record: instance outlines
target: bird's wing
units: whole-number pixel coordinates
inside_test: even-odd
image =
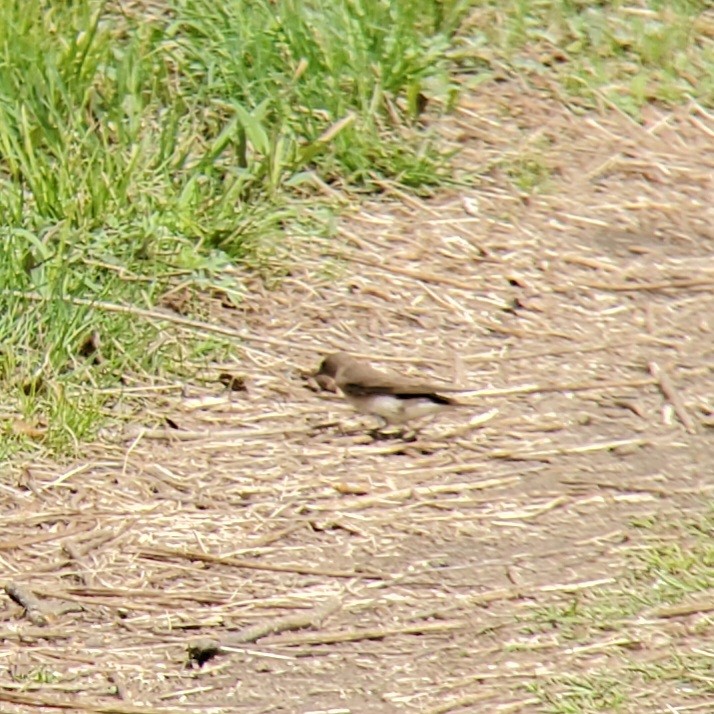
[[[453,389],[406,378],[400,375],[392,375],[366,365],[359,365],[353,364],[346,368],[342,373],[338,375],[337,384],[343,391],[354,396],[366,396],[376,394],[389,394],[405,397],[425,396],[438,397],[438,392],[465,391],[460,389]]]

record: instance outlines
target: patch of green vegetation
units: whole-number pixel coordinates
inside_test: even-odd
[[[329,184],[352,192],[377,190],[384,180],[418,192],[449,180],[447,161],[419,120],[425,102],[438,111],[448,109],[456,95],[450,42],[468,6],[456,0],[343,0],[333,3],[292,0],[178,0],[129,8],[99,0],[58,3],[11,0],[0,5],[0,387],[4,409],[4,434],[0,436],[0,459],[24,448],[64,451],[86,438],[102,423],[104,406],[134,380],[161,380],[202,367],[228,350],[227,340],[210,340],[211,350],[185,327],[149,315],[169,288],[180,287],[189,293],[219,290],[235,301],[251,299],[228,269],[236,262],[273,273],[285,262],[284,233],[313,234],[329,230],[321,185]],[[93,333],[101,338],[90,350],[87,341]],[[201,303],[188,302],[192,316]]]
[[[610,586],[584,591],[535,609],[523,622],[524,632],[556,639],[558,646],[568,650],[569,656],[558,656],[562,673],[541,678],[527,687],[540,698],[545,711],[557,714],[576,712],[623,711],[629,712],[651,710],[663,692],[676,693],[678,702],[708,700],[714,693],[714,680],[711,675],[714,657],[709,648],[696,647],[696,641],[709,642],[714,628],[714,621],[707,598],[714,589],[714,505],[700,518],[665,523],[650,519],[633,524],[641,531],[643,544],[630,552],[628,572]],[[592,653],[608,657],[608,666],[590,666]],[[677,618],[686,618],[684,627]],[[695,604],[703,600],[701,609]]]
[[[575,675],[567,675],[559,679],[562,690],[557,693],[550,692],[549,688],[537,684],[527,688],[532,692],[541,698],[544,710],[552,714],[580,714],[602,712],[615,712],[626,711],[623,707],[628,701],[626,684],[621,679],[606,671],[602,671],[595,674]]]
[[[20,673],[11,669],[10,675],[15,682],[29,682],[37,684],[55,684],[61,681],[59,674],[45,667],[39,667],[26,672]]]
[[[548,164],[546,154],[535,147],[528,150],[523,151],[510,158],[505,159],[500,163],[506,173],[515,186],[524,193],[533,193],[546,190],[553,172]]]
[[[653,101],[671,104],[693,99],[710,106],[714,103],[714,20],[708,0],[640,0],[636,2],[572,0],[491,0],[475,4],[469,19],[462,28],[463,53],[501,66],[505,63],[512,71],[522,76],[546,79],[538,85],[565,88],[573,105],[616,107],[637,118],[643,106]]]
[[[714,692],[714,684],[711,677],[712,662],[710,653],[681,653],[670,651],[658,663],[640,664],[631,658],[620,657],[621,662],[603,667],[599,667],[546,678],[528,685],[526,689],[541,700],[541,711],[551,714],[595,714],[599,712],[625,712],[634,714],[641,711],[660,711],[663,694],[665,700],[692,703],[693,709],[710,700]]]

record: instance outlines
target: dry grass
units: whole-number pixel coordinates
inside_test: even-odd
[[[32,462],[3,484],[2,559],[7,581],[38,594],[47,624],[34,624],[7,598],[1,656],[7,673],[0,686],[3,711],[163,712],[447,712],[486,707],[493,712],[566,711],[557,695],[565,675],[626,671],[625,654],[636,647],[655,658],[669,656],[678,647],[663,615],[645,632],[634,628],[577,635],[533,629],[534,612],[593,595],[618,583],[632,550],[647,543],[633,520],[694,517],[712,497],[711,450],[712,266],[712,117],[695,104],[669,113],[654,109],[643,127],[618,114],[572,116],[554,103],[507,82],[470,98],[445,132],[463,147],[462,164],[483,169],[479,190],[429,201],[374,202],[343,222],[340,242],[317,240],[275,291],[255,285],[255,299],[237,311],[212,303],[213,326],[167,319],[167,330],[226,330],[236,336],[235,363],[216,365],[201,383],[147,391],[147,407],[130,429],[110,434],[70,468]],[[308,391],[300,375],[328,351],[345,348],[396,367],[479,385],[472,415],[460,413],[427,426],[416,443],[372,442],[345,404]],[[705,708],[711,698],[662,677],[619,705],[621,711],[658,711],[682,703]],[[514,188],[514,172],[535,143],[547,167],[545,192],[525,195]],[[200,637],[210,637],[225,649],[202,666],[189,666],[187,650]],[[221,371],[246,376],[248,392],[228,392],[217,381]],[[679,643],[689,649],[707,647],[706,633]],[[694,622],[702,608],[680,618]]]

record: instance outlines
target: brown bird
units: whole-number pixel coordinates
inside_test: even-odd
[[[321,363],[315,378],[322,388],[331,391],[339,389],[348,401],[360,412],[381,417],[386,424],[400,425],[421,417],[435,414],[450,408],[467,406],[439,392],[464,392],[473,390],[438,386],[394,374],[385,373],[343,352],[328,355]]]

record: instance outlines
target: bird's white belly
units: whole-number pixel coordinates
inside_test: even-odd
[[[356,409],[364,413],[378,415],[391,424],[402,424],[408,421],[437,413],[445,406],[427,398],[417,397],[406,399],[402,399],[389,395],[371,395],[367,396],[346,396]]]

